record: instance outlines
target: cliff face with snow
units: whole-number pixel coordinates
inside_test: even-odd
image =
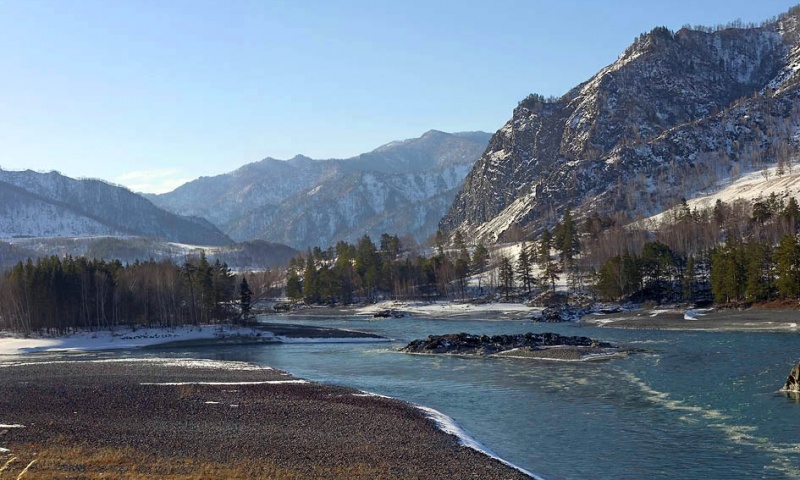
[[[613,63],[557,100],[547,100],[534,96],[520,102],[509,121],[494,135],[484,155],[475,165],[440,226],[445,230],[461,229],[474,237],[494,242],[514,224],[531,233],[552,225],[567,206],[580,213],[595,211],[603,215],[623,210],[631,217],[656,213],[685,197],[713,188],[717,182],[775,162],[791,162],[797,148],[798,114],[797,70],[800,66],[798,34],[798,8],[759,28],[731,28],[703,31],[683,29],[675,33],[661,27],[641,36]]]
[[[449,133],[431,131],[418,138],[390,143],[370,152],[345,160],[315,160],[299,156],[287,161],[268,159],[244,166],[230,173],[214,177],[203,177],[166,194],[148,197],[156,204],[176,213],[201,216],[212,222],[234,239],[240,241],[258,239],[286,244],[298,248],[332,245],[339,240],[353,241],[367,233],[375,238],[386,232],[424,239],[436,231],[438,222],[450,206],[470,168],[485,150],[490,134],[481,132]]]
[[[146,199],[125,189],[96,180],[77,180],[52,172],[44,174],[31,171],[0,171],[0,238],[35,237],[129,236],[133,235],[158,238],[170,241],[203,245],[222,245],[231,243],[230,239],[204,219],[182,217],[158,208]]]

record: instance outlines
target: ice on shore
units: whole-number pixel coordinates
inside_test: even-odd
[[[300,379],[294,380],[283,380],[261,381],[226,382],[176,382],[140,383],[140,385],[155,386],[190,386],[198,385],[221,386],[261,385],[299,384],[308,384],[308,381]]]
[[[372,315],[378,312],[388,310],[398,310],[421,316],[451,316],[499,313],[506,315],[522,315],[533,314],[542,310],[542,308],[528,306],[521,303],[506,303],[496,302],[481,304],[450,302],[406,302],[385,301],[365,306],[357,309],[355,313],[363,315]]]
[[[33,336],[28,338],[13,334],[0,337],[0,355],[10,355],[54,351],[89,351],[123,349],[133,349],[181,341],[214,340],[230,338],[252,339],[256,341],[271,341],[283,343],[341,343],[364,342],[382,342],[390,340],[381,338],[301,338],[282,336],[277,336],[266,330],[228,325],[206,325],[204,326],[185,326],[173,328],[138,328],[134,330],[127,327],[116,328],[111,330],[84,332],[61,336]]]
[[[434,409],[419,405],[413,405],[417,408],[425,413],[428,418],[435,422],[439,429],[458,438],[460,444],[464,446],[475,450],[525,474],[537,480],[544,480],[543,478],[536,475],[503,459],[489,450],[479,442],[464,431],[453,419],[442,413]]]
[[[697,320],[699,316],[703,316],[707,314],[707,313],[713,309],[688,309],[684,314],[684,320]]]

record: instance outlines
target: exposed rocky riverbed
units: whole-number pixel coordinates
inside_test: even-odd
[[[529,478],[526,474],[465,446],[438,428],[425,412],[405,402],[366,394],[353,389],[314,384],[268,368],[236,362],[172,359],[154,359],[107,361],[23,361],[0,362],[0,382],[5,387],[0,398],[0,467],[8,462],[4,478],[16,478],[24,473],[24,479],[87,478],[160,478],[183,479],[208,478],[341,479],[364,478],[429,479],[454,478],[509,479]]]

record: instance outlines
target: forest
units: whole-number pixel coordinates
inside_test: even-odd
[[[240,285],[225,263],[209,263],[203,253],[179,266],[171,260],[138,262],[124,266],[120,261],[90,260],[84,257],[48,257],[16,264],[6,275],[0,277],[0,328],[22,332],[43,331],[62,334],[83,329],[107,329],[119,326],[162,326],[167,327],[191,324],[209,324],[217,322],[230,322],[239,312]]]
[[[796,302],[800,297],[800,242],[797,235],[800,207],[794,198],[783,199],[773,195],[752,201],[718,202],[711,208],[690,209],[685,200],[656,220],[631,221],[623,216],[611,217],[588,216],[577,222],[569,208],[551,231],[546,229],[512,246],[469,245],[459,230],[450,235],[438,232],[429,248],[404,246],[398,236],[382,234],[377,245],[366,235],[353,244],[342,241],[324,251],[318,247],[291,259],[287,268],[234,275],[225,263],[208,261],[204,253],[188,257],[181,266],[172,260],[135,262],[131,264],[69,256],[53,256],[19,263],[0,277],[0,328],[23,332],[43,331],[62,333],[83,329],[107,329],[119,326],[168,326],[226,323],[240,319],[249,312],[251,303],[287,296],[291,301],[309,304],[346,304],[387,299],[414,300],[526,301],[561,284],[576,298],[592,301],[675,303],[711,303],[736,306],[776,300]]]
[[[712,208],[690,210],[685,200],[655,221],[632,221],[621,214],[615,217],[590,215],[578,222],[568,208],[552,230],[544,229],[536,236],[516,235],[521,240],[513,256],[497,246],[488,247],[481,243],[467,245],[463,234],[456,230],[450,237],[439,231],[426,255],[418,249],[405,248],[397,237],[383,234],[377,246],[367,235],[354,244],[341,242],[327,250],[316,248],[291,260],[287,275],[287,297],[310,304],[331,304],[384,299],[487,299],[524,300],[563,284],[573,294],[597,301],[672,302],[740,304],[800,298],[800,243],[796,237],[800,207],[794,197],[780,198],[774,195],[752,201],[717,202]]]

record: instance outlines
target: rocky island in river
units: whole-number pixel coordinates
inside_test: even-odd
[[[415,340],[400,350],[403,352],[421,354],[446,354],[491,357],[525,358],[570,361],[582,361],[603,359],[630,353],[631,349],[625,349],[613,344],[579,336],[565,336],[553,333],[530,333],[510,335],[497,335],[491,336],[460,333],[444,335],[432,335],[424,339]]]

